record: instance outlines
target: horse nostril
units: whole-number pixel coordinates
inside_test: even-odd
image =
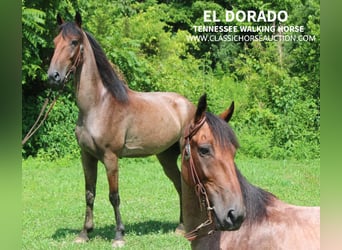
[[[61,80],[60,74],[56,71],[54,72],[53,72],[49,74],[49,78],[50,82],[55,83],[59,83]]]
[[[227,218],[228,223],[230,223],[234,228],[238,229],[242,223],[244,219],[244,216],[245,215],[241,214],[233,209],[232,209],[228,211]]]
[[[235,211],[236,210],[232,209],[230,211],[229,209],[227,216],[227,220],[231,222],[231,224],[234,224],[235,219],[236,221]]]
[[[60,76],[58,72],[55,72],[54,74],[54,78],[57,82],[58,81],[60,80]]]

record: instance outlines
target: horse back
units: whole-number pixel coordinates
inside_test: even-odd
[[[242,224],[241,228],[236,231],[226,231],[221,233],[220,245],[221,249],[229,250],[230,249],[248,250],[259,249],[274,249],[285,250],[289,249],[306,250],[320,249],[320,207],[306,207],[290,205],[279,201],[275,206],[268,208],[268,216],[263,220],[259,222]]]

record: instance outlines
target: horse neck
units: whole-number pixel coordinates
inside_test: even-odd
[[[75,78],[76,96],[78,106],[81,111],[85,112],[96,106],[99,102],[103,94],[107,92],[103,85],[96,63],[94,53],[85,33],[84,32],[84,37],[82,63],[76,70]]]

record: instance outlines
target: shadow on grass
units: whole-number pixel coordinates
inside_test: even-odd
[[[125,235],[141,235],[158,234],[164,234],[174,232],[178,224],[173,222],[149,221],[132,223],[125,225]],[[114,235],[115,225],[107,225],[103,227],[95,227],[93,231],[87,236],[91,239],[95,237],[99,237],[109,241],[113,239]],[[65,238],[71,235],[75,235],[75,238],[81,230],[81,227],[79,230],[68,228],[62,228],[57,230],[52,236],[53,239],[58,240]]]

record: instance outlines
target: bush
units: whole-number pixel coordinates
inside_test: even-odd
[[[43,157],[48,160],[55,159],[67,155],[78,155],[79,150],[74,132],[78,111],[71,94],[64,94],[59,97],[55,105],[49,114],[48,118],[35,134],[26,143],[23,148],[23,157],[32,156],[38,156]],[[44,101],[44,97],[40,96],[35,100],[31,97],[24,99],[23,104],[23,137],[33,124],[36,119]]]
[[[247,148],[244,149],[247,154],[258,156],[263,152],[261,157],[270,157],[278,159],[292,157],[298,158],[317,157],[319,150],[319,114],[319,109],[313,96],[303,88],[300,78],[290,75],[285,67],[282,67],[281,63],[277,58],[276,47],[271,45],[267,49],[262,47],[260,43],[254,42],[248,53],[242,54],[235,61],[236,70],[233,76],[243,82],[247,85],[247,101],[246,109],[242,114],[240,127],[247,126],[248,129],[243,129],[244,133],[247,133],[247,138],[259,137],[263,143],[261,145],[255,141],[256,145],[248,144]],[[253,143],[252,139],[247,140]],[[273,57],[269,54],[273,52]]]

